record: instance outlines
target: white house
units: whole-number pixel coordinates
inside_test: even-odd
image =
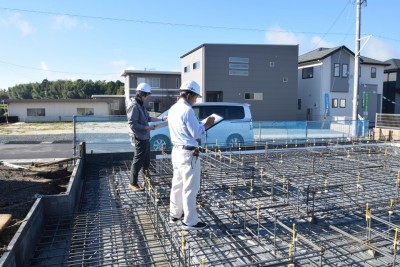
[[[113,102],[105,99],[8,99],[7,101],[9,112],[9,116],[18,116],[20,122],[36,122],[59,121],[72,121],[73,115],[81,115],[108,116],[113,113],[111,111]]]
[[[320,48],[299,56],[298,69],[298,96],[297,119],[304,120],[320,121],[325,119],[330,120],[334,119],[338,117],[342,118],[351,119],[353,106],[354,68],[355,62],[354,57],[354,53],[345,46],[331,48]],[[360,56],[360,75],[359,80],[357,112],[359,116],[368,119],[373,126],[375,119],[375,114],[381,112],[382,108],[382,100],[384,73],[384,68],[387,64],[383,62],[369,58]]]

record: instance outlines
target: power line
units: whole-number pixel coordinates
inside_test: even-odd
[[[101,76],[108,75],[115,75],[119,73],[96,73],[78,72],[73,72],[54,70],[45,70],[40,68],[28,66],[21,65],[8,62],[7,62],[0,60],[0,62],[1,64],[10,65],[21,68],[31,69],[34,70],[50,72],[55,73],[69,74],[73,74],[78,75],[78,74],[83,75],[97,75]]]
[[[264,32],[290,33],[305,34],[321,34],[320,32],[304,31],[297,31],[275,30],[269,30],[257,28],[251,28],[231,27],[219,26],[207,25],[193,24],[177,23],[157,21],[142,20],[119,18],[106,17],[98,16],[82,15],[67,13],[53,12],[34,10],[20,9],[14,8],[0,7],[0,9],[12,11],[24,12],[40,14],[48,15],[63,16],[67,16],[74,17],[91,19],[112,21],[123,22],[136,23],[151,24],[167,26],[180,27],[203,28],[221,30],[243,31]],[[331,35],[342,35],[345,33],[328,33]]]
[[[150,24],[167,26],[178,27],[183,27],[200,28],[220,30],[240,31],[255,32],[266,32],[287,33],[291,33],[311,35],[312,34],[334,35],[340,35],[351,36],[355,34],[339,32],[325,33],[309,31],[298,31],[276,30],[269,30],[257,28],[249,28],[233,27],[219,26],[209,25],[193,24],[177,23],[158,21],[140,20],[134,19],[118,18],[98,16],[82,15],[68,13],[54,12],[36,10],[20,9],[16,8],[0,7],[0,9],[14,11],[32,13],[47,15],[64,16],[101,20],[135,23]],[[379,38],[393,41],[400,42],[400,39],[397,39],[369,33],[365,35],[372,35]],[[335,20],[334,24],[337,22]]]

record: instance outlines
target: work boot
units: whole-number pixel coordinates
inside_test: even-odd
[[[184,216],[184,214],[181,214],[183,215],[179,218],[176,218],[171,216],[170,219],[170,225],[176,225],[179,221],[183,220]]]
[[[182,222],[182,230],[199,230],[203,229],[207,227],[207,224],[203,222],[199,222],[195,225],[189,226],[191,225],[186,225],[186,224]]]
[[[136,192],[139,191],[143,191],[144,189],[145,188],[141,188],[137,185],[135,185],[129,184],[129,188]]]

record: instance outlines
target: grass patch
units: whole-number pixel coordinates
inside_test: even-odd
[[[19,123],[0,124],[0,134],[6,135],[27,134],[41,134],[62,133],[73,133],[73,122],[51,122],[35,123],[31,123],[17,122]]]

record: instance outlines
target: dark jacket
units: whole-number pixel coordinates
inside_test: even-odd
[[[136,138],[140,140],[146,140],[150,139],[150,131],[144,128],[150,125],[147,123],[150,122],[151,118],[148,112],[143,105],[143,103],[140,99],[132,98],[127,101],[126,106],[127,116],[129,128],[129,135]]]

